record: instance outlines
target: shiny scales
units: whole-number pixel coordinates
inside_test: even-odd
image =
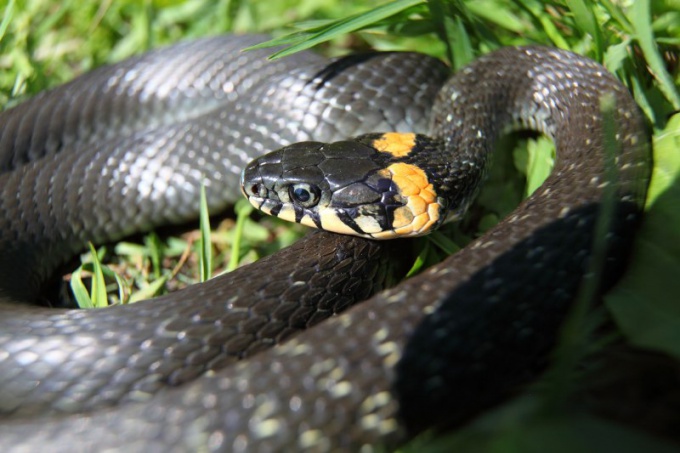
[[[611,92],[616,102],[613,116],[618,127],[616,205],[607,239],[603,290],[621,271],[645,195],[650,165],[644,122],[627,90],[597,63],[567,52],[542,48],[504,48],[482,57],[459,72],[440,89],[447,71],[433,60],[412,54],[362,55],[329,63],[308,52],[270,63],[261,52],[237,54],[263,37],[218,37],[182,44],[99,70],[0,115],[0,147],[0,284],[4,312],[0,320],[0,403],[4,414],[17,416],[0,424],[3,451],[50,450],[211,451],[335,450],[368,451],[380,445],[394,446],[426,428],[454,425],[501,401],[543,369],[591,256],[592,235],[603,190],[613,184],[605,179],[599,97]],[[393,288],[370,297],[380,286],[390,243],[320,233],[263,262],[156,300],[98,311],[52,310],[8,304],[35,299],[41,282],[88,240],[107,241],[166,222],[180,222],[193,214],[201,175],[206,176],[209,200],[215,209],[235,200],[240,166],[257,153],[299,141],[331,142],[375,131],[427,132],[425,112],[435,97],[429,134],[463,154],[450,164],[457,176],[448,182],[457,206],[463,206],[484,176],[487,159],[499,135],[513,124],[537,130],[553,138],[558,152],[554,171],[542,187],[498,225],[450,258]],[[262,349],[352,304],[356,297],[370,299],[303,332],[279,346]]]

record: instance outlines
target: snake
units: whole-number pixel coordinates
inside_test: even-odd
[[[89,72],[62,86],[38,95],[0,114],[0,383],[0,435],[4,451],[66,450],[197,451],[366,451],[399,445],[425,430],[455,427],[513,395],[546,368],[562,324],[583,283],[596,274],[599,291],[604,293],[623,271],[644,203],[651,165],[646,124],[628,90],[598,63],[568,51],[536,46],[498,48],[451,75],[446,66],[429,56],[406,52],[368,53],[330,60],[307,51],[270,62],[265,51],[239,52],[267,38],[260,35],[208,37],[163,48]],[[53,275],[89,242],[103,243],[194,217],[202,183],[212,212],[237,200],[241,181],[248,196],[268,194],[254,202],[273,215],[365,236],[318,232],[277,253],[225,275],[152,300],[98,310],[51,309],[36,303]],[[445,260],[398,284],[394,279],[407,247],[400,241],[378,241],[378,229],[415,235],[463,212],[478,189],[499,138],[520,128],[547,135],[556,145],[556,161],[549,179],[500,223]],[[385,189],[378,201],[392,203],[380,221],[365,218],[378,208],[307,212],[299,204],[326,199],[353,182],[362,185],[353,194]],[[406,166],[417,173],[418,196],[436,207],[418,208],[405,191],[404,174],[392,166]],[[414,148],[433,148],[435,165],[427,168]],[[376,152],[381,158],[361,165],[352,150]],[[322,154],[306,160],[294,151],[300,147]],[[350,150],[350,165],[339,161],[335,149]],[[297,186],[273,194],[282,177]],[[600,247],[594,232],[605,216]],[[249,164],[253,158],[279,147],[283,149]],[[589,265],[599,257],[601,266],[595,274]],[[288,168],[280,154],[293,156]],[[603,110],[603,98],[614,106]]]

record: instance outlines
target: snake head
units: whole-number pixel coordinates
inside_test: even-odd
[[[423,235],[442,222],[445,203],[437,195],[425,172],[418,166],[408,162],[406,147],[415,144],[415,134],[369,134],[355,139],[331,143],[303,142],[290,145],[256,159],[248,164],[241,174],[241,189],[252,205],[266,213],[286,220],[329,231],[375,239]],[[386,148],[386,143],[393,144]]]

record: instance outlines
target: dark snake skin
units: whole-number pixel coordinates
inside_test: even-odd
[[[605,185],[600,95],[612,92],[616,101],[618,183],[607,246],[602,290],[621,272],[645,195],[651,165],[643,120],[627,91],[599,65],[571,53],[541,48],[505,48],[483,57],[451,79],[440,92],[447,71],[439,63],[415,54],[364,55],[330,63],[307,53],[267,64],[262,53],[235,53],[263,37],[212,37],[162,50],[91,73],[0,115],[0,298],[4,311],[0,324],[0,409],[7,416],[0,426],[3,451],[64,450],[195,451],[356,450],[398,444],[426,428],[456,424],[506,397],[544,368],[561,323],[581,283],[592,251],[594,225]],[[152,301],[97,311],[58,311],[15,304],[36,299],[42,282],[88,240],[100,242],[192,217],[202,174],[206,179],[213,210],[234,201],[239,169],[251,156],[289,142],[310,139],[326,141],[370,131],[426,129],[427,111],[435,98],[431,130],[460,152],[461,170],[483,167],[498,136],[510,127],[521,126],[543,132],[555,140],[558,157],[550,179],[498,226],[446,261],[273,348],[263,349],[388,285],[394,245],[319,233],[263,261],[216,279]]]

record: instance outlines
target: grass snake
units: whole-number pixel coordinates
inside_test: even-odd
[[[615,184],[615,206],[607,234],[602,290],[621,273],[644,199],[650,171],[648,140],[641,115],[627,90],[600,65],[569,52],[539,47],[505,48],[485,55],[450,78],[442,63],[414,53],[365,54],[330,61],[307,52],[268,62],[263,51],[237,53],[241,49],[265,39],[260,35],[210,38],[179,44],[96,70],[2,113],[0,122],[0,303],[4,312],[0,321],[0,434],[5,452],[53,447],[55,451],[125,449],[136,451],[187,451],[355,450],[374,445],[395,445],[427,428],[456,424],[506,397],[544,368],[562,322],[588,268],[603,190]],[[544,133],[556,141],[557,159],[551,177],[505,220],[449,259],[388,290],[390,265],[402,252],[388,243],[324,233],[312,234],[290,248],[224,276],[151,301],[97,311],[57,310],[32,306],[48,278],[88,241],[101,243],[195,216],[200,182],[205,178],[211,210],[223,208],[238,197],[238,173],[252,157],[288,144],[305,140],[334,141],[364,133],[393,131],[429,133],[455,151],[462,191],[470,197],[483,177],[488,156],[502,133],[519,127]],[[606,177],[600,98],[607,93],[614,95],[616,132],[615,181]],[[274,343],[365,298],[363,302],[273,348]]]

